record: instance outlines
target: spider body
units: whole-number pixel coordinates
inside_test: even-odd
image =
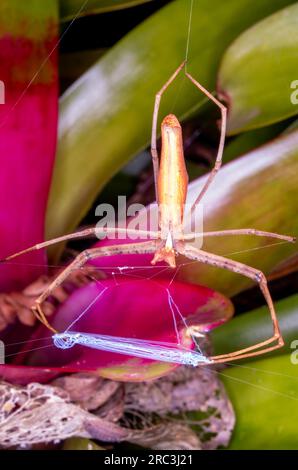
[[[162,144],[161,149],[160,165],[157,183],[157,196],[159,208],[159,221],[160,237],[163,241],[160,248],[156,252],[151,264],[161,261],[165,261],[172,267],[176,267],[175,257],[176,241],[183,240],[183,222],[188,183],[188,176],[186,168],[183,150],[183,143],[181,126],[176,116],[169,114],[164,119],[161,126],[161,140]]]

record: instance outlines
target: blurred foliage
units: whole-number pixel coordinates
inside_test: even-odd
[[[231,140],[231,142],[227,144],[224,150],[223,159],[224,164],[225,164],[246,153],[266,143],[281,134],[286,129],[288,129],[288,125],[287,121],[282,121],[282,122],[268,126],[263,127],[259,129],[256,129],[242,133]]]
[[[60,91],[65,91],[69,86],[92,66],[98,59],[102,57],[106,50],[104,47],[103,49],[99,49],[83,51],[79,51],[68,53],[60,54],[59,63],[59,68],[60,82],[62,90]]]
[[[284,132],[285,133],[289,133],[293,131],[294,130],[298,129],[298,119],[294,121],[293,121],[291,125],[289,127],[288,126]]]
[[[106,450],[102,447],[101,447],[93,441],[89,439],[85,438],[74,437],[68,439],[64,442],[62,450],[79,450],[77,451],[86,450]]]
[[[241,131],[264,126],[281,120],[298,113],[298,106],[292,102],[291,95],[294,91],[291,87],[292,82],[297,78],[298,45],[298,5],[297,3],[272,15],[256,24],[241,34],[225,52],[219,72],[218,90],[228,103],[229,108],[228,133],[235,134]]]
[[[144,3],[151,2],[154,0],[89,0],[84,2],[83,0],[60,0],[60,16],[62,21],[69,21],[78,16],[85,16],[93,14],[103,13],[120,9],[132,7]]]
[[[219,376],[225,385],[236,412],[236,425],[229,449],[265,449],[298,449],[297,429],[298,411],[297,402],[298,398],[297,389],[297,364],[292,364],[291,355],[287,354],[273,358],[257,360],[244,365],[239,364],[219,372]]]
[[[45,39],[49,36],[49,32],[56,35],[57,31],[58,5],[58,0],[45,0],[41,2],[40,0],[31,0],[27,2],[23,2],[18,0],[0,1],[0,23],[1,25],[0,34],[4,33],[14,36],[21,37],[23,36],[30,40],[38,40]],[[49,29],[49,21],[50,17],[52,21],[52,30]],[[24,70],[28,72],[28,67]],[[26,20],[21,21],[22,17]]]

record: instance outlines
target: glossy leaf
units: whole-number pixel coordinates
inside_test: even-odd
[[[284,132],[284,134],[290,133],[291,132],[297,129],[298,129],[298,119],[297,119],[293,121],[287,128]]]
[[[298,395],[297,391],[298,365],[293,363],[293,355],[284,355],[277,357],[254,361],[244,366],[232,367],[219,373],[234,407],[236,414],[236,424],[229,449],[264,449],[298,449],[297,432],[298,409],[297,405]]]
[[[138,26],[106,54],[65,93],[61,99],[61,110],[59,140],[59,145],[47,216],[47,239],[72,231],[83,217],[104,185],[119,168],[149,143],[154,97],[156,93],[185,57],[185,53],[189,13],[189,0],[181,0],[172,2]],[[196,1],[193,12],[190,42],[188,70],[212,91],[215,87],[216,71],[221,57],[229,43],[256,21],[284,6],[293,3],[289,0],[259,0],[257,8],[251,8],[251,0],[230,0],[228,6],[221,0],[214,0],[211,9],[209,0]],[[201,105],[202,95],[181,77],[169,91],[162,104],[161,115],[172,110],[174,104],[176,115],[185,117]]]
[[[0,157],[1,161],[0,184],[1,189],[0,200],[1,211],[0,218],[0,258],[4,257],[29,245],[36,243],[44,239],[44,219],[55,153],[57,126],[57,61],[56,53],[53,49],[57,41],[57,32],[58,16],[56,0],[23,2],[16,0],[2,0],[0,7],[0,76],[5,89],[5,104],[0,104]],[[45,252],[41,250],[19,259],[19,266],[1,264],[0,269],[0,290],[19,289],[44,272]]]
[[[237,136],[225,147],[223,156],[223,160],[224,164],[228,163],[238,157],[255,149],[260,146],[269,142],[273,139],[278,136],[286,129],[288,129],[288,121],[283,121],[283,122],[245,132]]]
[[[59,56],[59,75],[60,83],[62,88],[61,93],[64,91],[94,64],[106,51],[106,49],[98,49],[92,50],[77,51],[75,52],[61,53]]]
[[[254,25],[238,37],[225,53],[219,72],[219,89],[229,105],[228,133],[234,134],[242,131],[259,127],[273,123],[298,113],[298,106],[291,100],[291,95],[295,92],[291,85],[297,75],[298,45],[298,5],[297,3],[274,14]]]
[[[214,354],[222,354],[244,348],[268,338],[272,335],[272,324],[269,312],[267,307],[262,307],[252,311],[238,316],[228,323],[220,328],[213,331],[211,334],[212,343],[214,348]],[[276,310],[281,330],[285,343],[284,347],[273,352],[269,355],[273,355],[289,354],[292,342],[298,338],[298,294],[275,303]],[[267,354],[263,358],[268,358]]]
[[[64,442],[63,446],[63,450],[80,451],[82,450],[86,451],[91,450],[105,450],[105,449],[97,444],[93,441],[89,439],[76,437],[75,437],[68,439]]]
[[[89,0],[85,4],[80,0],[60,0],[60,15],[62,21],[70,21],[76,17],[108,12],[110,11],[122,9],[132,7],[143,3],[147,3],[154,0]]]

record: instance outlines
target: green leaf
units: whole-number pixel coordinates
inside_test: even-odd
[[[111,11],[116,10],[132,7],[143,3],[147,3],[154,0],[88,0],[84,6],[83,0],[60,0],[60,11],[61,21],[70,21],[74,18],[78,16],[85,16],[93,14],[103,13]]]
[[[288,125],[288,121],[282,121],[282,122],[261,128],[252,130],[241,134],[237,136],[225,147],[223,157],[223,161],[225,164],[242,155],[268,142],[283,132]]]
[[[72,52],[64,53],[60,54],[59,59],[59,75],[60,81],[62,85],[63,90],[68,89],[67,88],[93,65],[106,51],[106,49],[95,49],[93,50],[88,50]]]
[[[216,329],[210,334],[214,350],[214,354],[222,354],[241,349],[262,341],[268,338],[272,335],[272,324],[268,308],[264,306],[246,314],[241,314],[229,322]],[[288,354],[290,350],[292,341],[298,338],[298,294],[276,302],[275,306],[281,330],[285,343],[284,347],[269,354],[271,355]]]
[[[298,2],[272,15],[253,26],[238,37],[225,53],[219,72],[219,90],[229,103],[228,134],[235,134],[245,130],[261,127],[284,119],[298,113],[298,106],[291,99],[294,89],[290,87],[297,76],[298,46]]]
[[[229,449],[275,449],[298,449],[297,431],[298,411],[297,401],[298,397],[297,389],[298,365],[291,362],[291,354],[255,361],[243,366],[239,365],[219,372],[219,376],[224,383],[236,413],[236,425]]]
[[[150,138],[154,96],[185,56],[189,11],[189,0],[177,0],[167,5],[136,28],[107,53],[64,94],[61,100],[60,133],[58,151],[47,216],[47,239],[70,232],[75,228],[92,204],[96,196],[110,178],[131,158],[148,145]],[[256,21],[293,1],[287,0],[258,0],[258,8],[251,8],[251,0],[230,0],[228,5],[220,0],[214,0],[211,9],[209,0],[199,0],[194,4],[190,42],[188,70],[208,88],[214,91],[216,78],[216,70],[222,55],[229,43]],[[172,87],[162,101],[161,115],[174,110],[178,116],[185,116],[201,105],[202,95],[182,77]]]
[[[298,119],[297,119],[293,121],[289,127],[287,127],[287,129],[282,133],[286,134],[291,132],[297,129],[298,129]]]
[[[48,40],[50,28],[47,25],[50,18],[53,20],[51,35],[56,35],[56,25],[58,12],[57,9],[57,2],[52,0],[45,0],[41,2],[38,0],[31,0],[27,2],[21,2],[18,0],[11,0],[8,2],[1,2],[1,7],[0,28],[1,34],[8,31],[10,35],[18,37],[23,36],[30,40],[35,40],[39,41],[43,39]],[[27,18],[20,26],[19,22],[19,18]]]
[[[102,447],[101,447],[91,440],[84,438],[74,437],[66,440],[63,445],[63,450],[106,450]]]

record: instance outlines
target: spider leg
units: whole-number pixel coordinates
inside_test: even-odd
[[[43,242],[37,244],[28,248],[13,254],[5,258],[0,260],[0,263],[8,261],[26,253],[48,247],[57,243],[73,239],[87,237],[92,235],[97,237],[100,233],[105,234],[119,234],[123,233],[127,235],[138,235],[142,238],[147,238],[148,236],[152,238],[159,238],[160,235],[159,232],[144,231],[140,230],[135,230],[123,228],[113,228],[109,227],[103,228],[93,227],[84,230],[59,237]]]
[[[191,215],[193,215],[196,206],[200,201],[202,199],[208,188],[222,164],[222,158],[224,147],[226,130],[227,112],[227,108],[218,100],[206,89],[187,72],[185,72],[188,79],[201,91],[220,108],[221,114],[221,129],[220,138],[217,155],[215,162],[215,164],[198,196],[194,202],[191,208]]]
[[[157,248],[157,241],[151,239],[150,241],[137,243],[113,245],[109,246],[88,249],[79,254],[57,277],[37,299],[36,298],[35,304],[32,308],[33,312],[37,318],[39,320],[49,329],[56,334],[58,332],[51,326],[46,318],[41,305],[52,292],[56,288],[63,283],[63,282],[69,275],[73,271],[81,268],[89,261],[93,259],[106,256],[110,256],[118,254],[136,254],[153,253]]]
[[[179,73],[185,65],[186,61],[183,61],[168,80],[162,87],[156,95],[155,98],[152,127],[151,142],[151,152],[154,172],[154,176],[156,199],[158,194],[157,187],[157,180],[159,169],[159,162],[157,148],[157,127],[158,115],[160,104],[161,98],[163,94],[169,86],[175,79]]]
[[[233,260],[198,249],[187,244],[181,243],[177,248],[179,253],[187,257],[209,265],[225,269],[237,273],[241,274],[255,281],[259,284],[261,290],[268,305],[273,327],[273,335],[268,339],[251,346],[229,353],[224,354],[211,357],[213,362],[223,362],[255,356],[266,353],[275,349],[282,347],[284,343],[280,330],[274,306],[267,284],[266,278],[262,271]],[[271,343],[275,342],[277,340],[277,344],[271,346]]]
[[[279,239],[293,243],[296,241],[296,237],[289,236],[280,234],[253,229],[248,228],[246,229],[236,229],[216,231],[205,232],[189,234],[184,234],[184,240],[192,240],[198,237],[211,237],[231,235],[253,235],[263,237],[275,238]]]

